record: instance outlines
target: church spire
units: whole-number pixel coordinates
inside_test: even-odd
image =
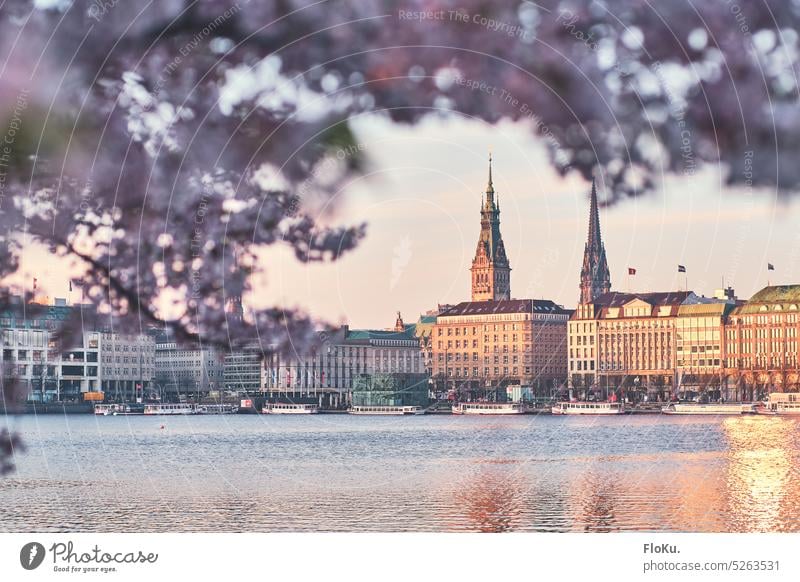
[[[492,155],[489,151],[488,164],[489,162],[488,169],[488,183],[486,193],[494,193],[493,183],[492,176]]]
[[[590,198],[590,214],[587,239],[581,273],[580,288],[580,300],[582,304],[591,303],[600,295],[610,292],[611,285],[610,280],[610,275],[600,229],[599,212],[595,179],[593,177]]]
[[[590,217],[588,235],[588,244],[592,246],[602,245],[599,218],[599,211],[597,199],[596,184],[595,178],[593,176],[590,200]]]

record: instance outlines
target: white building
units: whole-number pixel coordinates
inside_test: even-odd
[[[162,399],[169,399],[172,394],[206,394],[224,389],[224,355],[215,349],[207,346],[184,346],[168,339],[160,339],[155,345],[155,377],[154,388]]]
[[[415,325],[405,326],[399,317],[394,329],[386,330],[352,330],[344,326],[331,335],[319,350],[307,356],[286,358],[276,354],[268,355],[265,362],[266,374],[265,391],[298,394],[315,394],[319,392],[332,392],[345,393],[352,390],[356,378],[366,375],[387,374],[413,374],[424,375],[426,371],[424,355],[420,348],[420,339],[415,336]]]
[[[107,399],[130,399],[144,396],[150,389],[154,373],[155,344],[152,338],[144,334],[123,334],[103,329],[91,306],[67,306],[62,303],[58,305],[36,305],[24,306],[20,303],[0,314],[0,348],[2,352],[2,373],[4,377],[13,377],[24,384],[32,400],[45,401],[57,400],[76,401],[83,399],[86,393],[104,392]],[[54,333],[76,308],[85,311],[85,329],[74,347],[61,353]]]

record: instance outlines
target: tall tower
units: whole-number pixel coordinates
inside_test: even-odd
[[[500,231],[499,206],[495,201],[492,179],[492,158],[489,154],[489,172],[488,183],[481,209],[481,229],[475,256],[473,260],[471,269],[472,285],[472,301],[487,301],[506,300],[510,299],[510,273],[511,269],[505,251]]]
[[[585,247],[583,263],[580,278],[580,304],[592,303],[599,295],[610,292],[611,288],[610,275],[604,247],[601,236],[595,180],[593,178],[591,194],[590,212],[587,243]]]

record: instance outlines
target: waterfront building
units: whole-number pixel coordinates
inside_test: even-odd
[[[800,379],[798,335],[800,328],[800,285],[766,286],[731,312],[725,331],[725,346],[724,359],[726,391],[730,398],[748,400],[763,397],[772,392],[796,392],[800,390]]]
[[[230,352],[224,356],[223,379],[225,390],[240,395],[253,395],[262,393],[268,381],[267,371],[265,361],[265,356],[259,345],[253,344]]]
[[[153,398],[155,394],[153,388],[153,380],[155,373],[155,338],[148,334],[119,333],[106,328],[99,333],[100,371],[100,388],[107,401],[129,401],[140,398]],[[89,345],[93,344],[90,338]]]
[[[382,373],[378,374],[363,374],[354,378],[351,401],[353,406],[418,406],[424,408],[429,405],[429,395],[428,376],[423,373],[395,373],[391,374]]]
[[[321,348],[305,356],[286,357],[276,353],[267,354],[264,361],[265,379],[263,390],[270,398],[292,398],[313,397],[319,399],[321,404],[336,407],[349,403],[357,379],[361,388],[374,384],[374,378],[398,378],[404,382],[410,377],[415,383],[417,378],[423,378],[427,388],[427,377],[424,356],[414,324],[404,324],[399,314],[395,326],[388,330],[351,329],[346,325],[324,337]]]
[[[490,301],[507,300],[511,299],[510,286],[510,264],[506,254],[500,230],[500,213],[499,202],[495,200],[495,192],[492,179],[492,160],[490,154],[488,183],[480,213],[481,217],[481,228],[475,255],[471,268],[471,285],[472,301]]]
[[[188,346],[180,345],[169,334],[163,334],[156,339],[155,354],[155,370],[154,387],[163,401],[173,400],[181,395],[207,395],[224,389],[224,370],[225,356],[220,351],[208,346]]]
[[[725,327],[730,314],[737,307],[732,292],[730,298],[720,297],[710,300],[703,298],[695,304],[679,306],[676,322],[675,346],[676,354],[676,375],[677,391],[679,396],[690,397],[703,393],[710,399],[716,400],[724,396],[725,382]]]
[[[539,394],[548,394],[566,381],[567,361],[566,326],[571,312],[549,300],[512,299],[510,283],[510,266],[500,231],[499,206],[492,180],[492,161],[490,155],[488,184],[481,203],[479,239],[471,269],[471,300],[439,309],[427,343],[433,391],[438,398],[448,396],[463,399],[487,398],[505,400],[510,386],[527,386]]]
[[[155,361],[155,342],[148,334],[122,333],[115,331],[108,318],[98,315],[91,305],[68,306],[64,300],[57,299],[53,305],[23,304],[21,300],[14,302],[11,307],[0,314],[0,341],[2,352],[2,374],[21,383],[30,400],[41,401],[79,401],[86,398],[125,399],[143,398],[151,392]],[[81,317],[82,330],[67,351],[61,351],[56,331],[71,317]]]
[[[548,395],[565,383],[567,372],[567,323],[572,312],[548,300],[521,299],[517,300],[473,301],[460,303],[438,314],[432,337],[433,361],[432,365],[433,381],[437,392],[451,392],[463,399],[492,398],[505,399],[508,385],[531,386],[537,395]]]
[[[675,330],[679,307],[685,303],[692,303],[696,296],[691,291],[661,293],[608,293],[601,295],[588,304],[581,305],[570,323],[570,363],[571,385],[574,394],[581,400],[591,395],[604,399],[613,393],[634,397],[641,392],[664,400],[675,388]]]

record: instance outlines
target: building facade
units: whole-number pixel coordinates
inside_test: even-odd
[[[736,307],[731,313],[725,331],[724,371],[727,392],[731,398],[750,400],[762,397],[771,392],[800,392],[800,376],[798,335],[800,331],[800,285],[766,286],[743,304]]]
[[[224,389],[225,356],[217,350],[206,346],[185,346],[177,344],[174,340],[168,337],[157,338],[155,349],[155,370],[154,387],[162,400],[171,400],[182,395],[207,395]]]
[[[532,386],[537,395],[546,395],[557,389],[567,380],[567,325],[571,312],[548,300],[523,300],[464,302],[454,306],[438,315],[432,334],[432,365],[433,381],[437,392],[452,392],[459,398],[504,398],[508,385]]]
[[[306,356],[285,357],[278,354],[267,354],[264,361],[265,379],[263,390],[270,398],[283,398],[298,399],[305,397],[317,398],[324,404],[334,407],[348,405],[357,382],[361,392],[377,382],[385,385],[397,381],[404,385],[409,382],[415,386],[423,381],[427,395],[428,376],[426,372],[424,352],[420,349],[420,340],[416,335],[416,325],[405,325],[399,315],[394,328],[385,330],[351,329],[345,326],[325,337],[321,348]]]
[[[267,367],[264,353],[257,344],[232,351],[224,356],[223,381],[225,390],[240,395],[253,395],[263,393],[268,381]]]
[[[56,305],[24,305],[20,302],[0,315],[0,340],[2,352],[2,375],[20,381],[30,400],[39,401],[81,401],[89,393],[110,400],[128,400],[147,397],[151,390],[155,364],[155,342],[148,334],[117,333],[105,318],[97,316],[92,306],[69,306],[60,299]],[[62,350],[56,332],[76,311],[80,312],[84,329],[68,350]]]

